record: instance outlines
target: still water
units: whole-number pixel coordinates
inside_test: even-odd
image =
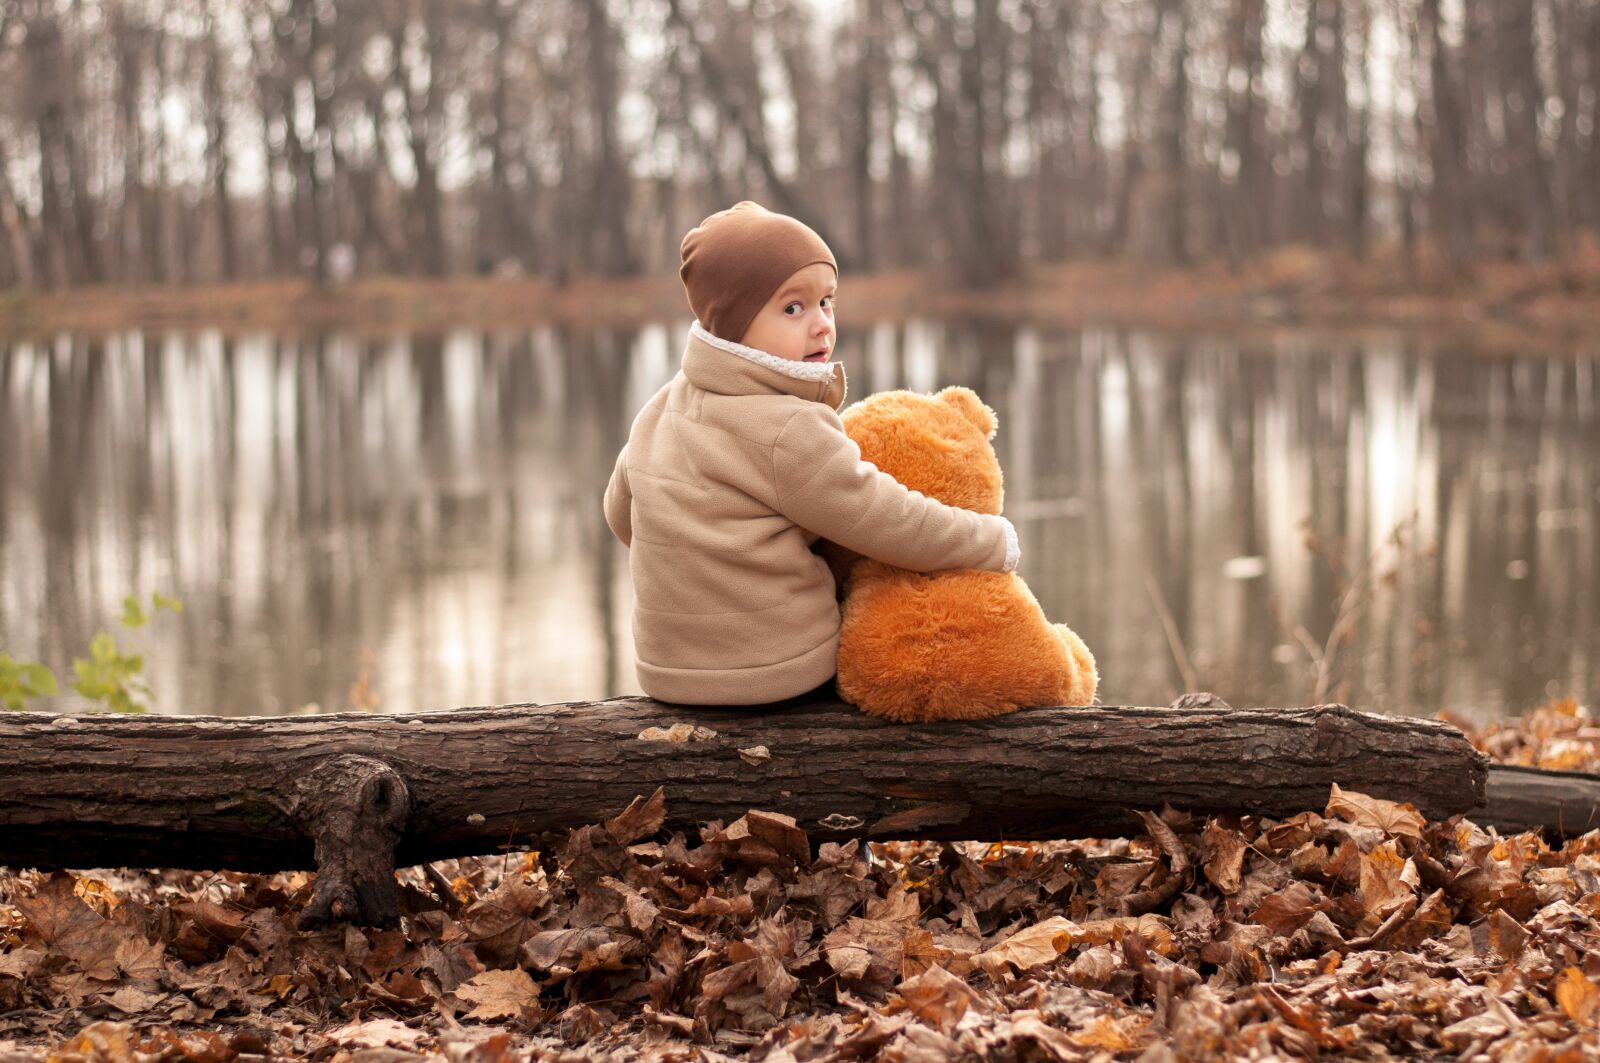
[[[626,556],[604,526],[599,499],[633,414],[675,370],[687,321],[636,330],[301,338],[139,334],[0,346],[0,651],[50,664],[63,679],[102,626],[143,653],[157,711],[234,715],[581,700],[634,691]],[[1424,715],[1445,708],[1478,720],[1519,712],[1558,694],[1596,703],[1600,671],[1600,361],[1531,349],[1519,357],[1474,356],[1409,337],[1352,340],[1288,333],[1264,339],[1174,337],[1123,330],[1052,331],[1006,325],[909,323],[848,332],[841,345],[854,399],[877,389],[972,386],[999,412],[1007,511],[1022,533],[1022,574],[1052,618],[1072,624],[1098,655],[1104,702],[1165,704],[1191,681],[1239,705],[1301,705],[1321,694],[1365,709]],[[177,595],[185,607],[131,633],[115,626],[126,593]]]

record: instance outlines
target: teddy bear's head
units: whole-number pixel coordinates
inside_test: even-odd
[[[1003,498],[1001,467],[990,441],[997,430],[997,415],[966,387],[948,387],[931,396],[901,390],[876,393],[846,409],[841,415],[847,435],[859,446],[863,457],[907,487],[951,506],[987,514],[1000,514]]]

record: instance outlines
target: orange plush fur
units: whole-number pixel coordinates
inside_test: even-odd
[[[871,560],[852,558],[835,567],[845,573],[837,685],[842,697],[870,714],[898,721],[977,719],[1009,713],[1023,706],[1091,704],[1099,681],[1093,657],[1080,638],[1065,625],[1050,623],[1025,583],[1016,575],[974,570],[919,574]],[[999,515],[1003,497],[1001,468],[990,441],[997,430],[997,417],[969,388],[949,387],[932,396],[903,391],[880,392],[848,408],[842,415],[846,431],[869,461],[908,487],[952,506]]]

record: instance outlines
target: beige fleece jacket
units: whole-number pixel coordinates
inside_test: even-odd
[[[966,568],[1012,571],[1019,555],[1015,531],[1006,519],[952,508],[905,487],[863,459],[837,416],[847,388],[842,364],[792,362],[714,336],[695,323],[679,371],[636,416],[605,493],[604,510],[609,527],[628,549],[634,596],[633,624],[639,684],[652,698],[679,703],[737,705],[769,703],[808,691],[835,675],[840,615],[832,573],[811,547],[820,536],[870,558],[919,572]]]

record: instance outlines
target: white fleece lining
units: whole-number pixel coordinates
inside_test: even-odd
[[[1014,572],[1020,561],[1020,545],[1017,532],[1013,524],[1004,517],[1000,518],[1005,522],[1006,544],[1006,551],[1003,572],[1008,573]]]
[[[746,345],[727,340],[710,333],[696,319],[691,326],[691,335],[718,349],[741,357],[790,377],[804,381],[822,383],[832,380],[834,373],[832,362],[812,363],[785,359]]]

